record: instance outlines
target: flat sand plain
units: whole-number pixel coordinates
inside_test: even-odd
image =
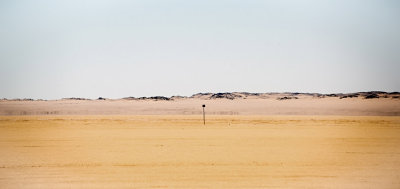
[[[341,99],[332,97],[328,98],[316,98],[305,96],[298,96],[300,99],[282,100],[276,100],[277,95],[271,95],[266,99],[237,99],[233,100],[225,99],[211,99],[213,100],[195,98],[191,99],[179,99],[171,101],[137,100],[60,100],[38,101],[5,101],[0,100],[0,115],[195,115],[202,114],[201,104],[206,104],[206,113],[210,115],[322,115],[367,116],[400,116],[400,99],[381,98],[377,99],[371,99],[353,98]]]
[[[207,116],[206,126],[202,125],[202,115],[151,115],[113,116],[109,115],[93,116],[66,115],[62,116],[0,116],[0,188],[361,188],[400,188],[400,116],[272,116],[224,115]]]

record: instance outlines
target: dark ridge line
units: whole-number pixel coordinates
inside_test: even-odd
[[[197,93],[190,96],[173,96],[169,97],[161,96],[139,97],[127,97],[112,99],[100,97],[96,99],[82,98],[77,97],[63,98],[54,101],[71,100],[80,100],[84,101],[101,100],[143,100],[166,101],[172,101],[178,99],[200,98],[207,99],[227,99],[231,100],[238,99],[245,99],[248,97],[259,97],[261,98],[270,95],[283,95],[283,97],[279,97],[277,100],[299,99],[295,96],[301,95],[305,95],[319,98],[332,97],[337,97],[341,99],[346,98],[354,98],[363,97],[364,99],[385,98],[389,98],[389,96],[394,99],[399,99],[400,96],[393,96],[396,95],[400,95],[400,92],[369,91],[367,92],[343,93],[326,93],[328,94],[320,93],[313,93],[291,92],[275,92],[261,93],[239,92],[226,92],[212,93],[208,92],[204,93]],[[27,98],[19,99],[21,98],[11,99],[4,98],[0,100],[1,101],[49,101],[44,99],[37,99]]]

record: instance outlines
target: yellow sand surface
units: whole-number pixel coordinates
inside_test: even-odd
[[[206,126],[203,125],[201,116],[190,115],[146,116],[0,116],[0,188],[361,188],[400,188],[400,117],[378,116],[242,116],[208,116]]]

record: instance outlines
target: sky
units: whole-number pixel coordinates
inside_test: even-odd
[[[0,98],[56,99],[70,97],[95,98],[99,97],[112,98],[154,96],[190,95],[201,92],[300,92],[341,93],[378,90],[390,92],[400,90],[400,1],[392,0],[248,0],[203,0],[199,1],[177,0],[31,0],[0,0]]]

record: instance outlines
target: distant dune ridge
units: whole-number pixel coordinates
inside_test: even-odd
[[[202,113],[200,105],[207,104],[206,110],[207,114],[220,115],[236,115],[240,114],[247,115],[356,115],[396,116],[400,116],[400,92],[394,92],[371,91],[372,92],[342,93],[327,94],[313,93],[260,93],[238,92],[212,93],[198,93],[191,96],[175,96],[167,97],[163,96],[141,97],[128,97],[117,99],[111,99],[100,97],[94,100],[92,99],[72,97],[58,100],[26,99],[0,99],[0,115],[165,115],[196,115]]]
[[[295,96],[307,96],[321,98],[329,97],[350,98],[363,98],[367,99],[378,98],[400,98],[400,92],[369,91],[371,92],[342,93],[332,93],[328,94],[316,93],[303,93],[295,92],[273,93],[260,93],[238,92],[210,93],[198,93],[191,96],[174,96],[168,97],[162,96],[140,97],[125,97],[120,99],[127,100],[153,100],[157,101],[162,100],[166,100],[166,101],[178,99],[230,99],[228,100],[253,98],[258,99],[264,99],[276,96],[283,96],[276,99],[278,100],[287,99],[299,99],[297,98],[289,98]],[[17,99],[8,99],[4,98],[0,101],[34,101],[36,100],[31,98]],[[63,98],[60,100],[93,100],[93,99],[74,97],[69,98]],[[119,100],[117,99],[109,99],[100,97],[95,100]],[[37,99],[37,101],[45,101],[42,99]],[[288,98],[284,98],[286,95]]]

